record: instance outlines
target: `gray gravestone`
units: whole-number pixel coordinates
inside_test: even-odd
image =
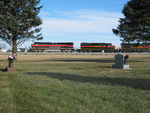
[[[113,68],[122,69],[130,69],[130,66],[125,63],[125,55],[121,54],[117,54],[116,56],[115,54],[115,64],[112,65]]]

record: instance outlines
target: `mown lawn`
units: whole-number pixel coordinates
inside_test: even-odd
[[[98,56],[92,58],[92,57],[85,56],[80,58],[75,56],[70,58],[71,57],[65,57],[61,58],[61,54],[59,57],[48,58],[42,58],[34,60],[29,59],[19,60],[15,63],[17,70],[16,72],[3,72],[3,69],[7,66],[7,62],[1,58],[0,63],[0,113],[150,113],[150,57],[133,57],[129,60],[129,64],[134,68],[131,70],[126,70],[112,69],[111,66],[113,64],[113,60],[110,56],[109,58],[105,57],[98,58]]]

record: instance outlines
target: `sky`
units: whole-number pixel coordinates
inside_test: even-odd
[[[43,5],[43,8],[41,9],[40,16],[43,21],[43,23],[41,26],[42,30],[41,33],[43,34],[43,38],[42,42],[74,42],[76,48],[79,48],[80,43],[83,42],[102,42],[111,43],[116,46],[119,47],[120,43],[120,38],[116,36],[112,33],[112,29],[117,27],[119,18],[123,17],[122,11],[123,7],[127,2],[129,0],[41,0],[40,6],[41,5]],[[27,47],[31,45],[34,42],[28,41],[21,47]]]

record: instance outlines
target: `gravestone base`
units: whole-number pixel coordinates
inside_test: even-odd
[[[130,66],[131,65],[119,65],[113,64],[112,67],[118,69],[131,69]]]
[[[121,69],[131,69],[130,66],[131,65],[126,64],[125,58],[123,54],[119,54],[115,55],[115,64],[112,65],[112,68]]]
[[[6,72],[10,72],[15,71],[17,70],[13,67],[6,67]]]
[[[130,66],[131,65],[123,65],[123,69],[131,69]]]

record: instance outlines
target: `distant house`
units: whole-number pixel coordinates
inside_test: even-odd
[[[7,52],[7,50],[2,48],[0,48],[0,52]]]
[[[17,52],[28,52],[28,49],[26,48],[19,48],[18,47]],[[12,52],[11,48],[10,50],[6,51],[8,52]]]
[[[16,51],[21,52],[28,52],[28,49],[26,48],[18,48],[18,50]]]

